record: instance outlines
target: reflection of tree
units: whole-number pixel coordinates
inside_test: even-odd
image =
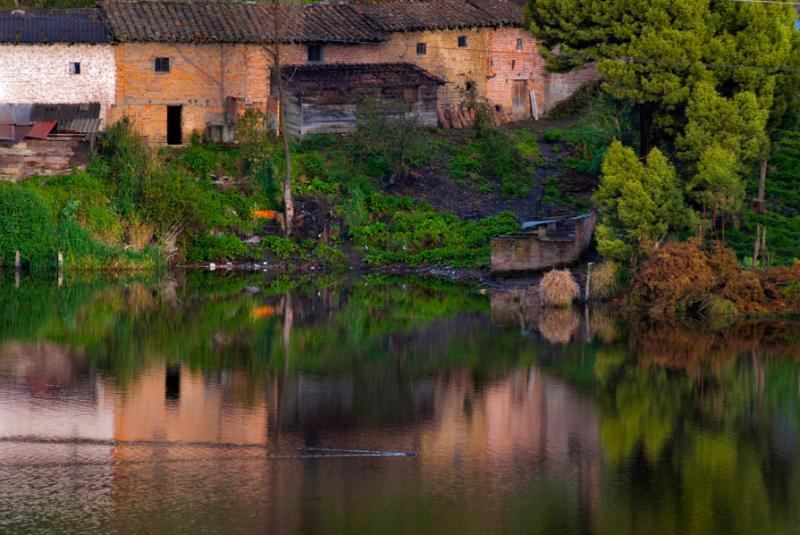
[[[792,333],[773,324],[744,324],[740,330],[716,331],[664,327],[630,331],[627,345],[603,346],[597,350],[595,372],[602,410],[601,435],[609,471],[597,520],[597,531],[618,533],[659,531],[695,533],[733,532],[738,533],[792,532],[800,518],[795,506],[800,500],[800,474],[795,443],[780,445],[787,431],[796,436],[800,421],[797,408],[798,366],[795,361],[774,355],[796,352],[786,338]],[[788,450],[780,470],[770,468],[776,461],[774,452],[782,447]]]

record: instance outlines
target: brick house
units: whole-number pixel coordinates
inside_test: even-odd
[[[99,103],[99,117],[104,123],[115,98],[116,67],[113,48],[108,34],[95,9],[63,12],[29,13],[18,11],[0,13],[0,104],[11,105],[56,104],[82,104]]]
[[[274,7],[270,4],[203,1],[187,2],[167,2],[148,0],[136,2],[103,2],[101,6],[108,28],[116,43],[117,81],[116,103],[112,113],[113,121],[127,116],[152,143],[183,144],[193,131],[205,132],[214,127],[231,127],[237,113],[247,106],[268,111],[272,60],[270,52],[276,25]],[[300,8],[282,7],[278,14],[278,26],[283,47],[281,55],[289,63],[305,62],[311,53],[324,45],[327,61],[336,62],[341,58],[358,58],[358,46],[379,42],[384,36],[368,26],[360,26],[358,14],[350,6],[327,4]]]
[[[506,0],[445,0],[408,2],[395,0],[373,4],[314,4],[296,5],[206,0],[102,0],[96,9],[72,11],[75,30],[83,37],[72,42],[34,43],[14,42],[0,46],[0,104],[8,97],[27,102],[43,99],[74,102],[89,98],[101,102],[103,119],[113,123],[127,116],[153,144],[184,144],[195,131],[229,141],[236,115],[246,107],[275,112],[276,106],[271,91],[274,43],[280,43],[282,65],[351,64],[414,65],[432,79],[441,80],[433,103],[439,111],[460,106],[468,89],[492,104],[501,120],[524,119],[547,111],[595,75],[592,70],[559,75],[547,73],[535,39],[525,30],[521,8]],[[80,64],[81,78],[65,74],[64,62]]]

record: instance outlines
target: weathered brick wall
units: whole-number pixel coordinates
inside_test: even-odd
[[[117,81],[116,102],[111,114],[112,122],[126,116],[132,119],[137,128],[152,143],[161,144],[166,143],[167,106],[182,105],[182,130],[184,140],[188,140],[193,131],[203,132],[209,119],[222,117],[227,96],[240,99],[243,105],[265,110],[269,90],[269,64],[267,52],[260,45],[243,45],[221,44],[207,45],[144,43],[130,43],[116,46]],[[155,73],[154,62],[156,57],[171,57],[171,69],[169,73]]]
[[[321,63],[375,63],[388,61],[385,49],[382,44],[364,44],[356,45],[324,44]],[[307,65],[307,45],[301,44],[283,45],[281,56],[282,64]]]
[[[391,61],[399,61],[413,63],[447,81],[446,85],[439,89],[439,106],[461,102],[467,81],[475,82],[478,94],[484,94],[486,89],[488,30],[480,29],[462,29],[460,30],[393,33],[388,43],[382,45]],[[416,43],[426,43],[427,52],[424,56],[416,53]],[[462,48],[458,47],[458,36],[466,36],[468,45]]]
[[[107,113],[115,98],[115,87],[116,73],[114,49],[109,45],[80,45],[56,44],[52,45],[0,45],[0,103],[76,103],[97,102],[101,103],[101,118],[105,121]],[[71,62],[80,62],[81,73],[76,75],[70,74]]]
[[[482,29],[461,29],[463,30],[415,32],[400,32],[392,34],[388,42],[376,44],[346,45],[325,44],[323,48],[323,63],[358,63],[403,62],[415,64],[435,75],[449,82],[438,91],[440,104],[460,102],[467,81],[474,81],[480,94],[485,92],[487,73],[487,44],[489,31]],[[292,45],[284,47],[282,61],[286,64],[307,64],[307,45]],[[425,55],[417,55],[417,43],[425,43],[427,51]],[[458,47],[458,36],[466,36],[468,45],[462,48]]]
[[[504,112],[514,112],[514,119],[523,119],[531,117],[529,99],[526,99],[526,107],[513,111],[513,86],[515,80],[525,80],[525,92],[536,91],[536,102],[540,113],[545,107],[545,61],[540,54],[537,42],[527,30],[520,28],[503,27],[489,31],[489,69],[486,96],[491,103],[501,106]],[[518,49],[518,39],[522,39],[522,47]]]

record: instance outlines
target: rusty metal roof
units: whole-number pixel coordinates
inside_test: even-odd
[[[29,132],[27,132],[26,137],[37,139],[46,139],[55,126],[57,121],[43,121],[41,122],[36,122],[33,126]]]
[[[55,13],[48,12],[42,13],[29,13],[18,11],[0,11],[0,43],[35,44],[68,43],[99,44],[110,43],[109,37],[104,24],[93,16],[93,11],[84,9],[73,12],[66,11]]]
[[[407,63],[376,63],[374,64],[322,64],[288,65],[282,67],[282,73],[285,79],[290,80],[290,90],[302,92],[307,90],[324,89],[352,89],[398,87],[412,87],[424,85],[443,85],[444,81],[413,64]]]

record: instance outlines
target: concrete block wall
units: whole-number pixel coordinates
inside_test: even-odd
[[[116,71],[114,48],[110,45],[80,45],[64,44],[42,45],[8,45],[0,45],[0,103],[18,104],[41,103],[76,103],[97,102],[101,103],[101,118],[105,124],[108,112],[115,99]],[[80,62],[80,74],[70,74],[71,62]]]

